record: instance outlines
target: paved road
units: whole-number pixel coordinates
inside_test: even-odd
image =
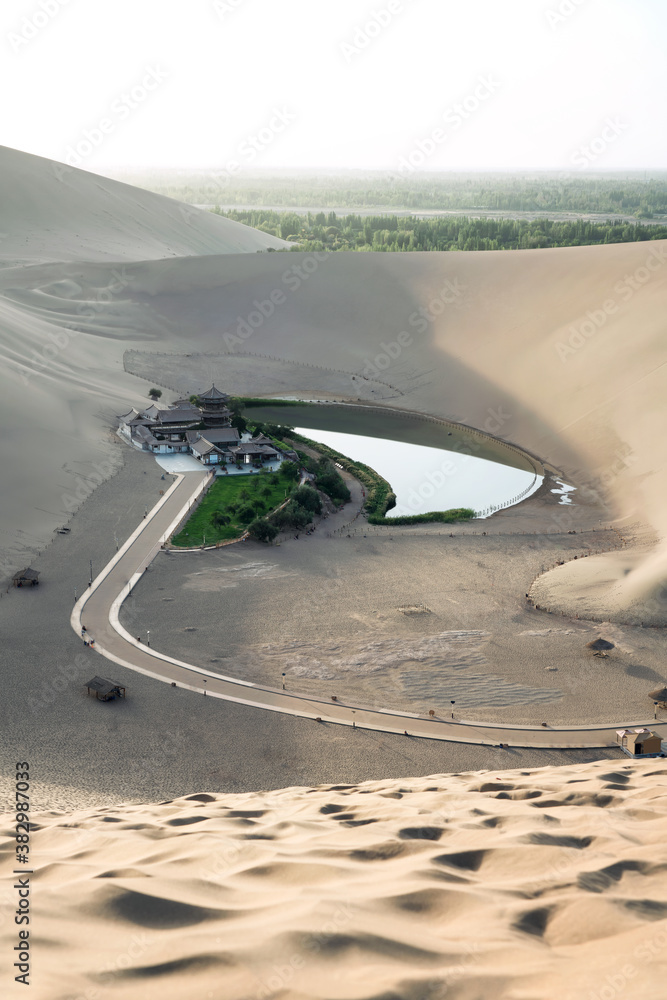
[[[109,660],[149,676],[202,694],[263,709],[361,728],[445,741],[519,747],[556,748],[592,748],[616,745],[615,732],[622,724],[595,727],[581,726],[568,728],[518,727],[504,724],[492,725],[371,708],[338,701],[327,701],[226,677],[164,655],[127,633],[117,618],[122,602],[145,571],[165,540],[207,482],[209,473],[187,472],[181,475],[76,604],[71,615],[71,625],[79,635],[83,624],[95,641],[94,648]],[[647,725],[667,739],[667,725],[642,720],[623,722],[625,728]],[[111,672],[100,666],[102,673]]]

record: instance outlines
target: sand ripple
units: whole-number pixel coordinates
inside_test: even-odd
[[[472,1000],[485,999],[586,1000],[623,979],[623,998],[640,997],[663,980],[667,957],[667,849],[663,840],[667,810],[667,771],[654,761],[622,763],[614,770],[601,763],[523,771],[485,772],[236,795],[195,794],[171,802],[37,816],[33,840],[36,941],[33,998],[55,1000],[95,994],[117,998],[260,1000]],[[11,828],[5,816],[0,847],[9,852]]]

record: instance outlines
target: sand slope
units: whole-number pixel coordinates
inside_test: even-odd
[[[194,226],[173,202],[77,170],[58,180],[49,161],[9,151],[3,154],[25,210],[0,248],[7,265],[14,259],[59,259],[61,263],[0,269],[0,396],[4,426],[23,399],[36,403],[21,417],[33,429],[22,432],[22,449],[2,438],[0,461],[28,480],[20,495],[11,479],[3,501],[3,520],[14,546],[6,570],[40,545],[66,511],[55,473],[78,462],[85,476],[104,452],[104,439],[114,415],[145,397],[148,382],[122,372],[124,349],[143,352],[142,375],[182,393],[198,389],[186,372],[189,355],[207,354],[207,369],[225,389],[235,391],[224,357],[241,353],[255,361],[255,392],[302,391],[302,377],[320,371],[318,394],[330,383],[337,398],[391,398],[392,405],[454,419],[525,446],[610,505],[620,525],[641,522],[651,546],[634,559],[591,560],[564,568],[565,586],[541,595],[541,602],[570,613],[625,614],[625,621],[665,622],[665,615],[667,443],[661,429],[667,388],[664,332],[667,309],[667,243],[663,241],[553,250],[480,253],[369,254],[269,254],[216,252],[212,239],[224,221],[197,213]],[[151,368],[149,352],[167,352],[175,357],[166,380],[157,356]],[[383,383],[379,392],[357,389],[364,374]],[[85,226],[70,221],[70,213],[85,200]],[[291,365],[291,386],[284,369],[273,385],[276,358]],[[239,227],[247,239],[267,247],[267,236]],[[166,260],[127,261],[140,251],[148,257],[189,254]],[[113,213],[108,200],[125,197],[125,214]],[[44,502],[26,505],[23,498],[35,495],[39,480]],[[52,414],[49,437],[40,432],[45,412]],[[115,263],[75,261],[110,254]],[[37,479],[33,470],[40,464],[50,473]],[[183,378],[172,378],[181,358]]]
[[[522,771],[484,772],[237,795],[194,794],[169,803],[35,816],[33,893],[39,898],[32,994],[37,1000],[93,995],[166,1000],[190,997],[349,1000],[474,1000],[479,999],[588,1000],[610,987],[627,999],[643,997],[667,972],[667,851],[663,843],[667,803],[667,769],[661,759]],[[2,846],[11,851],[9,822],[4,818]]]
[[[235,222],[155,194],[55,161],[0,146],[0,252],[3,258],[26,262],[78,260],[135,260],[173,256],[250,252],[285,246],[283,241]]]

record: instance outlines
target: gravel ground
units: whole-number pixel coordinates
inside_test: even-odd
[[[106,661],[84,648],[68,623],[75,592],[87,585],[91,557],[95,574],[115,552],[114,532],[121,544],[141,520],[146,505],[154,504],[165,487],[159,467],[149,457],[127,450],[121,471],[96,489],[71,520],[71,535],[57,536],[34,564],[42,574],[39,588],[9,592],[0,599],[0,626],[3,642],[3,696],[0,702],[0,764],[3,798],[7,798],[16,760],[30,761],[35,809],[61,809],[171,798],[197,791],[240,792],[324,783],[342,783],[489,768],[557,765],[620,756],[618,751],[576,751],[502,750],[472,745],[436,743],[327,726],[203,697],[159,683]],[[148,575],[148,587],[125,609],[136,629],[150,628],[158,605],[162,615],[158,629],[160,648],[167,649],[165,630],[170,620],[175,631],[190,624],[190,609],[212,595],[183,590],[190,559],[199,570],[203,559],[219,560],[221,552],[160,558]],[[270,550],[271,560],[292,558],[285,608],[290,629],[312,634],[310,605],[300,606],[307,566],[298,563],[315,552],[317,535]],[[86,695],[84,682],[98,672],[128,686],[127,701],[104,704]],[[214,594],[205,611],[237,631],[240,626],[221,613],[234,593],[233,609],[244,609],[247,623],[257,613],[250,595],[241,602],[241,588]],[[191,659],[207,661],[206,638],[200,633],[185,633]],[[381,572],[391,565],[396,579],[405,571],[395,559],[378,561],[373,553],[358,550],[364,561]],[[267,634],[269,606],[259,606],[266,619],[261,641],[275,640],[275,624]],[[162,596],[179,598],[184,591],[191,595],[189,606],[162,601]],[[340,553],[358,548],[347,539],[332,543]],[[320,565],[326,568],[332,557],[322,546]]]

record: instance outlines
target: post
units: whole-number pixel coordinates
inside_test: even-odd
[[[282,674],[282,688],[284,691],[286,686],[285,683],[285,677],[286,675],[284,671]]]
[[[91,586],[93,581],[93,569],[92,558],[90,561],[90,579],[89,586]]]
[[[454,708],[455,702],[453,699],[451,702],[452,708],[451,715],[452,721],[454,718]]]

